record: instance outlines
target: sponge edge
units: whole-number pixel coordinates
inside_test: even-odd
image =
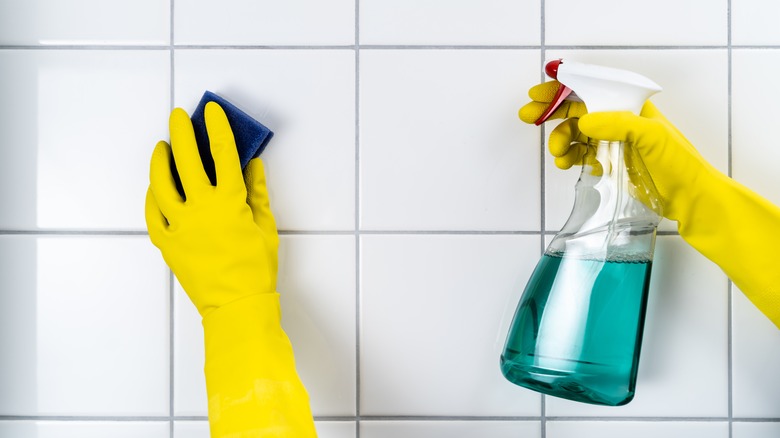
[[[210,151],[210,145],[204,116],[206,103],[213,101],[220,105],[226,115],[234,135],[239,158],[242,170],[246,167],[251,159],[260,156],[273,136],[273,132],[244,112],[223,98],[212,92],[206,91],[191,116],[195,136],[203,166],[212,184],[216,186],[216,175],[214,163]],[[184,192],[175,165],[172,165],[173,176],[180,194],[184,197]]]

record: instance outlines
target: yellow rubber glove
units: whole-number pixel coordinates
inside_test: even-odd
[[[279,297],[276,292],[278,236],[274,219],[270,209],[262,161],[251,159],[243,178],[232,131],[225,114],[217,103],[206,104],[205,119],[217,176],[217,186],[212,186],[201,163],[191,122],[186,112],[178,108],[171,113],[169,124],[172,148],[161,140],[154,149],[150,169],[150,186],[146,199],[146,220],[150,238],[178,279],[203,318],[206,360],[205,369],[211,437],[316,437],[307,393],[296,372],[292,347],[281,326]],[[171,171],[172,153],[186,196],[186,202],[177,191]]]
[[[678,221],[678,231],[685,241],[719,266],[754,304],[780,329],[780,265],[776,260],[777,249],[780,245],[780,207],[774,205],[716,169],[705,160],[688,140],[648,101],[638,116],[628,112],[608,112],[587,114],[583,103],[572,102],[563,105],[553,114],[559,118],[569,117],[550,133],[549,149],[556,158],[556,166],[565,169],[581,162],[587,151],[587,138],[629,142],[640,155],[658,190],[664,207],[664,217]],[[524,122],[533,123],[541,114],[557,88],[557,81],[536,85],[528,94],[534,101],[521,108],[519,115]]]

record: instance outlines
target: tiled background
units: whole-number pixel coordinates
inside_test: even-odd
[[[300,372],[310,392],[320,437],[457,437],[599,438],[610,437],[777,438],[780,434],[780,332],[753,307],[716,267],[681,241],[667,222],[659,239],[636,399],[624,408],[598,408],[540,396],[507,383],[499,374],[498,358],[514,307],[543,246],[568,215],[576,172],[557,170],[544,150],[545,129],[523,125],[515,116],[528,87],[541,80],[543,60],[563,56],[637,70],[665,86],[654,100],[715,166],[780,204],[775,125],[780,115],[780,3],[770,0],[425,0],[367,1],[137,0],[129,3],[92,0],[2,0],[0,8],[0,437],[207,437],[200,320],[146,235],[142,214],[149,159],[155,140],[167,137],[167,114],[174,105],[192,109],[205,88],[223,94],[277,132],[265,156],[273,208],[281,230],[280,283],[286,328],[295,346]]]

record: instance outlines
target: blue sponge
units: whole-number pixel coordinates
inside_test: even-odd
[[[210,145],[208,137],[204,114],[206,103],[213,101],[218,103],[225,112],[234,135],[242,170],[244,169],[250,160],[259,156],[263,151],[273,136],[273,132],[226,100],[210,91],[206,91],[191,116],[194,132],[202,163],[212,185],[216,185],[216,175],[214,163],[210,151]],[[174,164],[172,171],[179,193],[185,196]]]

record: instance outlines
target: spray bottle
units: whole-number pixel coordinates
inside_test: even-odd
[[[508,380],[518,385],[550,395],[593,404],[617,406],[630,402],[634,395],[656,232],[662,213],[657,192],[639,156],[630,144],[590,139],[581,174],[575,189],[576,196],[572,213],[561,231],[554,237],[532,275],[518,305],[501,358],[501,371]],[[593,65],[557,60],[547,64],[545,72],[562,84],[550,106],[535,124],[541,124],[566,100],[582,100],[589,112],[608,111],[631,111],[638,115],[645,101],[662,88],[647,78],[632,72]]]

